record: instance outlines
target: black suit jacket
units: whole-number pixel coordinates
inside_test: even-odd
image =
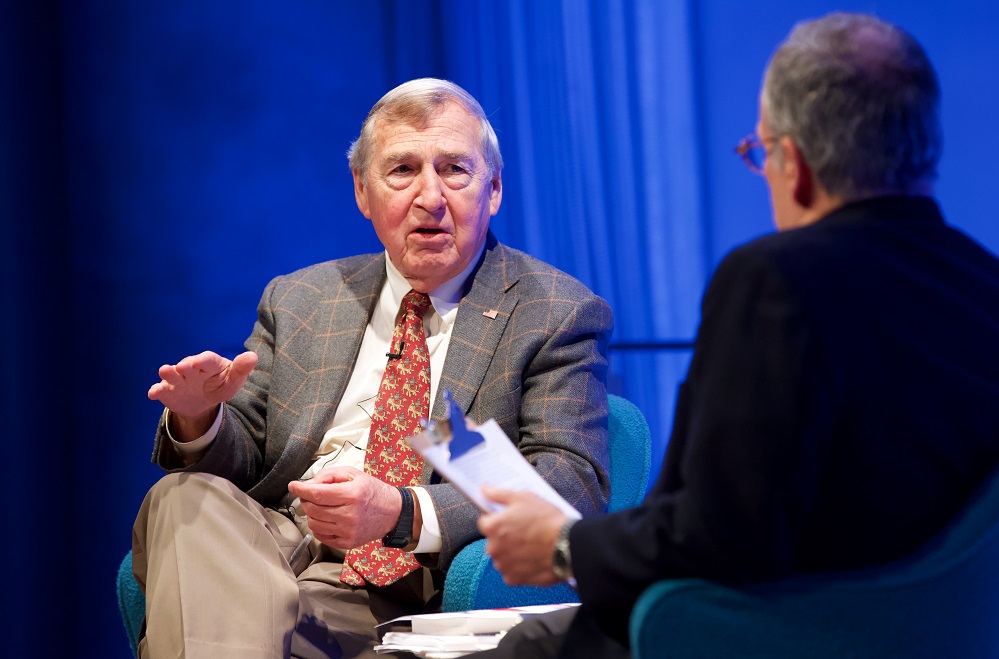
[[[999,458],[999,259],[945,223],[933,199],[888,197],[849,205],[810,226],[766,236],[733,251],[718,267],[703,298],[702,318],[687,379],[679,390],[674,427],[660,477],[641,507],[577,523],[571,534],[572,560],[584,609],[615,637],[625,639],[628,614],[641,591],[658,579],[692,576],[736,583],[876,564],[907,555],[947,524]]]

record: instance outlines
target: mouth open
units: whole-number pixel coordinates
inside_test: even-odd
[[[427,235],[435,235],[440,234],[445,232],[441,228],[422,227],[417,229],[413,232],[415,233]]]

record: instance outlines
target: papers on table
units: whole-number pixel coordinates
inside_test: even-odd
[[[449,419],[443,424],[426,423],[424,431],[408,439],[409,443],[445,478],[483,511],[492,512],[501,507],[487,500],[481,493],[481,485],[485,483],[505,489],[531,491],[556,506],[570,519],[580,519],[580,513],[557,493],[527,461],[492,418],[475,429],[469,430],[463,415],[453,400],[450,392],[444,392],[449,406]]]
[[[400,652],[408,652],[425,659],[451,659],[475,652],[487,650],[497,647],[501,634],[482,636],[439,636],[400,632],[387,632],[380,645],[376,645],[374,649],[376,653],[381,654]]]
[[[568,603],[564,604],[528,606],[503,609],[492,609],[406,616],[394,619],[378,626],[379,632],[383,634],[381,644],[373,648],[380,654],[405,651],[427,659],[446,659],[493,648],[507,631],[527,617],[563,608],[578,606],[578,604]]]
[[[515,625],[522,621],[521,612],[513,609],[487,609],[453,613],[441,613],[410,616],[412,633],[434,635],[460,635],[493,634],[504,632]]]

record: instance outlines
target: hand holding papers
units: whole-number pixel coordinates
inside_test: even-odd
[[[449,413],[447,422],[441,423],[426,422],[424,431],[408,439],[411,445],[444,477],[484,512],[494,512],[501,507],[482,496],[481,487],[484,482],[496,487],[514,490],[530,491],[556,506],[569,518],[577,519],[582,516],[552,488],[526,460],[494,420],[490,419],[473,430],[468,429],[465,419],[449,391],[445,392]]]

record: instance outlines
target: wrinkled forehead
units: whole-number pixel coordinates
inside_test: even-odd
[[[484,161],[482,146],[480,123],[476,117],[468,112],[460,104],[450,103],[418,117],[379,116],[373,120],[374,154],[376,160],[395,154],[407,152],[418,152],[424,155],[433,154],[452,154]]]
[[[421,130],[442,121],[452,121],[456,118],[466,118],[471,125],[478,126],[478,120],[471,112],[458,101],[449,99],[430,103],[412,98],[398,101],[396,103],[379,108],[370,119],[372,131],[376,133],[388,127],[401,124]]]

